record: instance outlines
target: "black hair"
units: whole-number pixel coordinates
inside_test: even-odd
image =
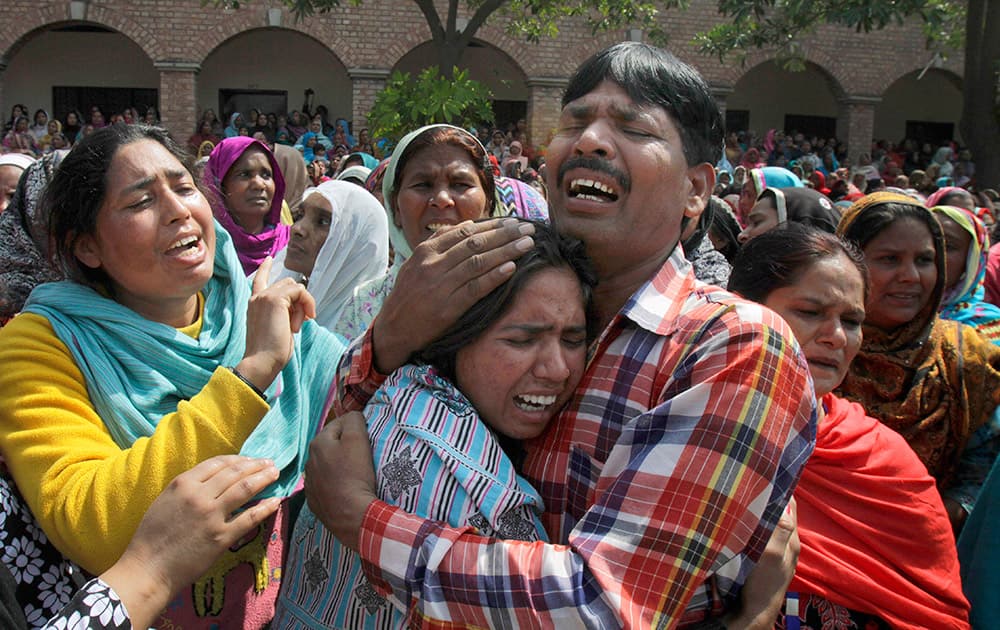
[[[729,264],[733,263],[740,246],[738,236],[742,229],[737,220],[729,204],[713,194],[708,201],[708,207],[712,209],[712,221],[708,228],[708,233],[716,238],[715,240],[724,242],[720,248],[717,244],[717,251],[723,254]]]
[[[689,166],[704,163],[716,164],[720,158],[723,145],[724,123],[718,106],[707,84],[696,70],[662,49],[638,42],[621,42],[599,52],[583,63],[571,77],[562,101],[563,106],[591,92],[603,81],[609,80],[622,87],[637,104],[657,105],[665,109],[677,126],[683,145],[683,152]]]
[[[804,224],[789,223],[768,231],[745,243],[736,256],[727,289],[755,302],[763,303],[773,291],[793,285],[816,262],[845,255],[860,273],[864,284],[864,298],[867,299],[869,290],[868,271],[863,255],[856,246],[832,234]]]
[[[413,362],[431,365],[444,377],[455,381],[456,356],[459,350],[471,343],[509,310],[521,289],[538,272],[552,268],[569,270],[579,279],[585,308],[589,315],[593,290],[597,282],[597,277],[581,241],[558,233],[546,224],[524,219],[517,220],[535,225],[534,247],[515,261],[516,269],[509,279],[480,300],[463,314],[442,336],[414,355]],[[596,319],[588,316],[588,339],[593,337],[590,323]]]
[[[88,284],[104,284],[107,279],[103,271],[80,264],[75,255],[74,250],[79,237],[95,233],[98,214],[106,195],[107,174],[116,153],[123,146],[142,140],[152,140],[161,144],[190,171],[191,167],[190,156],[173,139],[165,129],[143,124],[105,126],[82,138],[65,157],[55,172],[40,201],[43,216],[49,215],[49,233],[54,242],[53,263],[69,277]]]
[[[904,203],[886,202],[865,209],[847,228],[842,235],[844,239],[855,244],[862,251],[867,244],[897,219],[912,218],[928,225],[931,235],[935,235],[935,229],[930,227],[929,221],[936,221],[927,209],[919,206]]]

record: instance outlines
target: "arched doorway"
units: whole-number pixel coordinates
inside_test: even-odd
[[[963,103],[961,79],[950,72],[932,68],[921,75],[921,71],[914,71],[899,78],[886,89],[882,96],[882,101],[875,109],[874,137],[878,139],[886,139],[898,144],[905,138],[910,138],[920,144],[928,142],[936,146],[953,139],[960,139],[959,122],[961,118]]]
[[[212,107],[223,121],[235,110],[245,114],[253,107],[266,112],[282,113],[303,109],[305,90],[312,89],[311,107],[314,112],[317,105],[326,105],[331,122],[340,117],[350,119],[352,110],[352,84],[345,66],[331,50],[311,37],[295,30],[279,28],[262,28],[243,32],[223,42],[205,58],[198,77],[197,102],[199,111]]]
[[[492,91],[494,100],[494,114],[498,125],[513,123],[526,116],[530,90],[527,85],[525,73],[511,57],[501,50],[485,42],[474,40],[462,55],[462,67],[468,70],[470,78],[482,83]],[[408,52],[396,65],[392,70],[409,73],[414,76],[429,66],[437,64],[433,42],[426,42]]]
[[[726,98],[727,129],[733,131],[751,130],[761,137],[770,129],[801,132],[805,134],[829,138],[835,135],[838,112],[837,97],[842,91],[834,78],[817,65],[808,62],[804,71],[784,70],[774,59],[759,64],[748,71],[736,82],[733,93]]]
[[[159,73],[143,49],[127,36],[99,24],[75,22],[47,26],[28,34],[16,48],[4,73],[4,93],[8,112],[13,103],[24,103],[31,110],[44,109],[62,121],[71,109],[80,110],[86,116],[92,105],[100,107],[107,118],[129,106],[136,107],[141,113],[149,106],[159,107],[158,93],[160,84]]]

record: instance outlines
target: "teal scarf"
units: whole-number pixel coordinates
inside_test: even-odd
[[[153,322],[84,285],[69,281],[39,285],[31,294],[23,310],[44,316],[68,348],[85,378],[89,398],[118,446],[128,449],[137,438],[151,436],[162,417],[177,410],[178,404],[200,392],[218,366],[233,367],[242,359],[245,348],[246,312],[251,290],[228,233],[216,223],[216,250],[213,276],[203,290],[204,302],[203,324],[197,340],[168,325]],[[333,371],[324,366],[335,365],[345,347],[339,338],[309,321],[295,337],[293,357],[265,393],[271,408],[242,446],[241,455],[271,458],[282,473],[278,480],[262,493],[259,498],[291,495],[301,476],[309,442],[316,432]]]

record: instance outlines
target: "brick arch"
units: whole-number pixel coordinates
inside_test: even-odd
[[[151,62],[163,57],[165,49],[150,30],[119,12],[93,4],[88,7],[86,20],[81,21],[69,20],[68,3],[62,2],[44,5],[24,10],[21,15],[21,19],[9,21],[6,29],[0,29],[0,59],[9,60],[23,44],[36,35],[54,26],[66,24],[97,24],[111,29],[129,39],[145,53]]]
[[[302,35],[314,40],[326,49],[347,68],[358,65],[351,52],[353,48],[334,30],[328,20],[304,20],[291,26],[271,27],[261,25],[260,15],[249,10],[235,12],[234,19],[220,21],[203,37],[199,39],[199,45],[193,52],[193,58],[202,65],[210,55],[223,45],[233,39],[260,30],[279,30]],[[286,12],[284,16],[285,21],[294,20]]]
[[[404,57],[414,49],[432,39],[426,23],[421,23],[420,27],[407,31],[402,37],[394,38],[390,44],[382,51],[381,58],[385,68],[393,69],[400,61]]]
[[[886,80],[884,89],[878,94],[882,96],[897,83],[915,73],[918,73],[924,70],[925,65],[916,65],[896,74]],[[964,78],[958,71],[945,67],[939,68],[930,68],[928,72],[942,75],[961,92]]]
[[[839,69],[840,65],[837,61],[825,51],[811,47],[806,50],[805,58],[809,68],[817,70],[826,80],[835,99],[843,98],[847,93],[843,86],[849,82],[849,77],[840,77],[830,69]],[[756,51],[747,55],[745,64],[727,66],[723,72],[728,82],[727,87],[735,89],[736,84],[751,71],[764,63],[772,61],[776,58],[772,52],[762,51]]]
[[[526,42],[513,38],[501,29],[485,24],[477,30],[474,40],[487,44],[493,48],[494,52],[505,56],[511,60],[525,79],[529,76],[529,70],[532,66],[530,47]]]
[[[509,58],[522,74],[526,78],[531,75],[534,64],[532,60],[530,45],[510,36],[504,30],[486,24],[477,29],[474,40],[490,45],[495,51]],[[394,40],[382,53],[381,60],[386,68],[395,68],[403,58],[417,48],[432,41],[428,26],[424,23],[421,28],[409,32],[403,37]]]

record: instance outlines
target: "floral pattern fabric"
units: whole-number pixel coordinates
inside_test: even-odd
[[[44,626],[44,630],[130,630],[132,625],[125,607],[111,586],[96,578],[89,582],[78,592],[61,612]]]
[[[45,627],[48,621],[59,614],[70,603],[74,593],[82,587],[88,578],[81,569],[62,555],[49,540],[35,519],[12,480],[4,475],[0,475],[0,558],[14,578],[16,585],[16,599],[21,604],[29,628],[35,629]]]

